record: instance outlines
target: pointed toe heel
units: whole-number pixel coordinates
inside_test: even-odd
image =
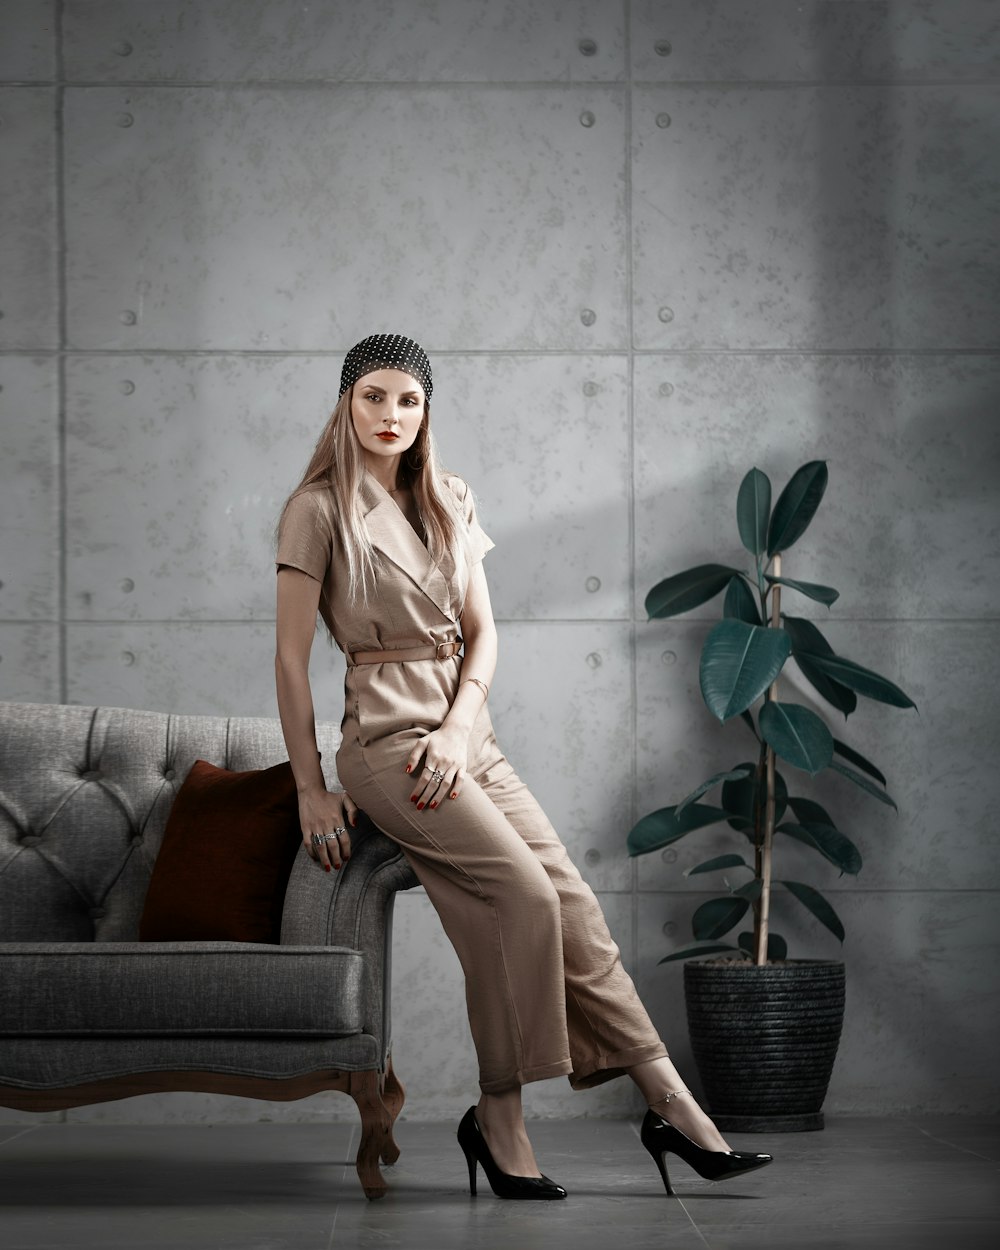
[[[730,1151],[711,1151],[700,1146],[652,1110],[648,1110],[643,1121],[640,1137],[643,1145],[656,1163],[668,1195],[674,1196],[666,1165],[666,1155],[671,1152],[682,1159],[704,1179],[715,1181],[730,1178],[755,1170],[772,1162],[771,1154]]]
[[[503,1172],[497,1165],[475,1118],[475,1107],[470,1107],[460,1123],[457,1134],[458,1142],[465,1156],[469,1171],[471,1196],[477,1196],[477,1163],[482,1166],[494,1194],[502,1198],[536,1200],[555,1200],[567,1198],[567,1190],[546,1177],[518,1177]]]

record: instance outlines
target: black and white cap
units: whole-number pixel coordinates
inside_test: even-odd
[[[340,391],[341,396],[360,378],[379,369],[390,368],[404,371],[420,382],[428,401],[432,392],[432,373],[429,361],[424,351],[415,341],[400,335],[379,334],[370,336],[355,345],[347,354],[342,371]]]

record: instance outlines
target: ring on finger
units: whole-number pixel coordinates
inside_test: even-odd
[[[435,782],[439,783],[443,780],[445,773],[434,768],[431,772],[431,780]]]

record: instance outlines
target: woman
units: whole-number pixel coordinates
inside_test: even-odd
[[[477,1159],[499,1197],[563,1199],[567,1191],[539,1173],[520,1110],[522,1084],[564,1073],[579,1090],[628,1073],[649,1104],[641,1135],[671,1193],[663,1155],[671,1150],[712,1179],[765,1165],[771,1156],[733,1153],[679,1078],[624,969],[597,903],[541,809],[498,748],[486,704],[497,658],[497,637],[481,558],[494,545],[478,525],[472,494],[464,482],[438,468],[429,426],[432,374],[424,350],[402,335],[372,335],[351,349],[343,366],[339,400],[303,477],[282,513],[277,554],[277,697],[288,753],[298,787],[301,830],[306,849],[324,870],[338,869],[350,858],[350,832],[360,810],[401,847],[443,922],[465,971],[470,1025],[479,1058],[481,1098],[460,1123],[459,1138],[475,1193]],[[316,744],[308,665],[317,612],[347,657],[343,735],[336,766],[343,791],[326,791]]]

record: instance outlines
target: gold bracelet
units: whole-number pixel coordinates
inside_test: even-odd
[[[486,683],[480,679],[474,677],[470,677],[463,680],[463,684],[466,682],[472,682],[478,685],[482,690],[484,694],[484,699],[488,699],[488,695],[489,691]]]

